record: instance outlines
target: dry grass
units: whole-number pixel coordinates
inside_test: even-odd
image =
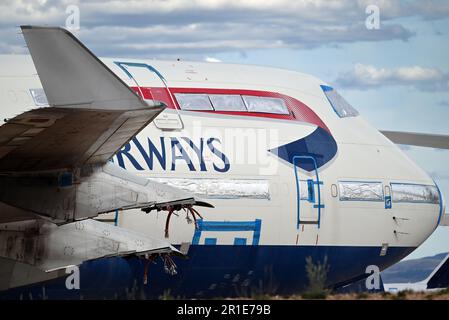
[[[430,292],[420,292],[404,291],[397,293],[370,293],[348,294],[328,294],[325,300],[449,300],[449,288],[440,291]],[[275,296],[265,297],[266,299],[279,300],[305,300],[301,295],[294,295],[286,297],[280,296]]]

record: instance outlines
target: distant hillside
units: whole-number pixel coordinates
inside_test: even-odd
[[[384,283],[402,283],[415,282],[423,280],[429,275],[448,253],[441,253],[434,256],[417,259],[402,261],[383,271],[382,274],[382,279]]]

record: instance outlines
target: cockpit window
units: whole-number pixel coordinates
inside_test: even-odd
[[[436,204],[440,203],[439,193],[437,187],[430,185],[407,184],[403,183],[391,183],[392,191],[392,198],[393,202],[416,202]]]
[[[212,104],[211,103],[207,94],[185,94],[175,93],[176,99],[177,100],[179,104],[181,109],[186,110],[213,110]]]
[[[248,109],[248,111],[253,112],[269,113],[278,114],[289,114],[289,111],[283,99],[277,98],[252,96],[244,95],[243,99]]]
[[[334,110],[340,118],[350,117],[354,117],[359,115],[358,111],[354,108],[335,90],[333,88],[329,86],[321,85],[321,87],[329,102],[333,108]]]

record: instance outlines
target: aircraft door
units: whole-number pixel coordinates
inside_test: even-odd
[[[321,187],[323,183],[319,178],[316,161],[314,157],[310,156],[294,156],[293,160],[297,193],[297,226],[298,230],[301,224],[316,224],[318,228],[320,227],[321,211],[324,207],[321,196]],[[302,162],[308,163],[313,166],[312,174],[308,174],[300,168],[298,164]]]
[[[137,89],[136,93],[145,99],[160,101],[176,106],[172,95],[165,79],[161,73],[153,67],[146,63],[124,62],[115,62],[115,64],[121,68],[125,72],[135,85]],[[154,121],[156,127],[162,130],[179,130],[183,129],[183,124],[178,109],[163,111]]]

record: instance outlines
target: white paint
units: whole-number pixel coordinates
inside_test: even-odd
[[[74,289],[79,290],[80,288],[80,271],[78,267],[79,266],[70,266],[66,268],[65,272],[66,274],[70,274],[66,279],[65,283],[66,287],[69,291]]]

